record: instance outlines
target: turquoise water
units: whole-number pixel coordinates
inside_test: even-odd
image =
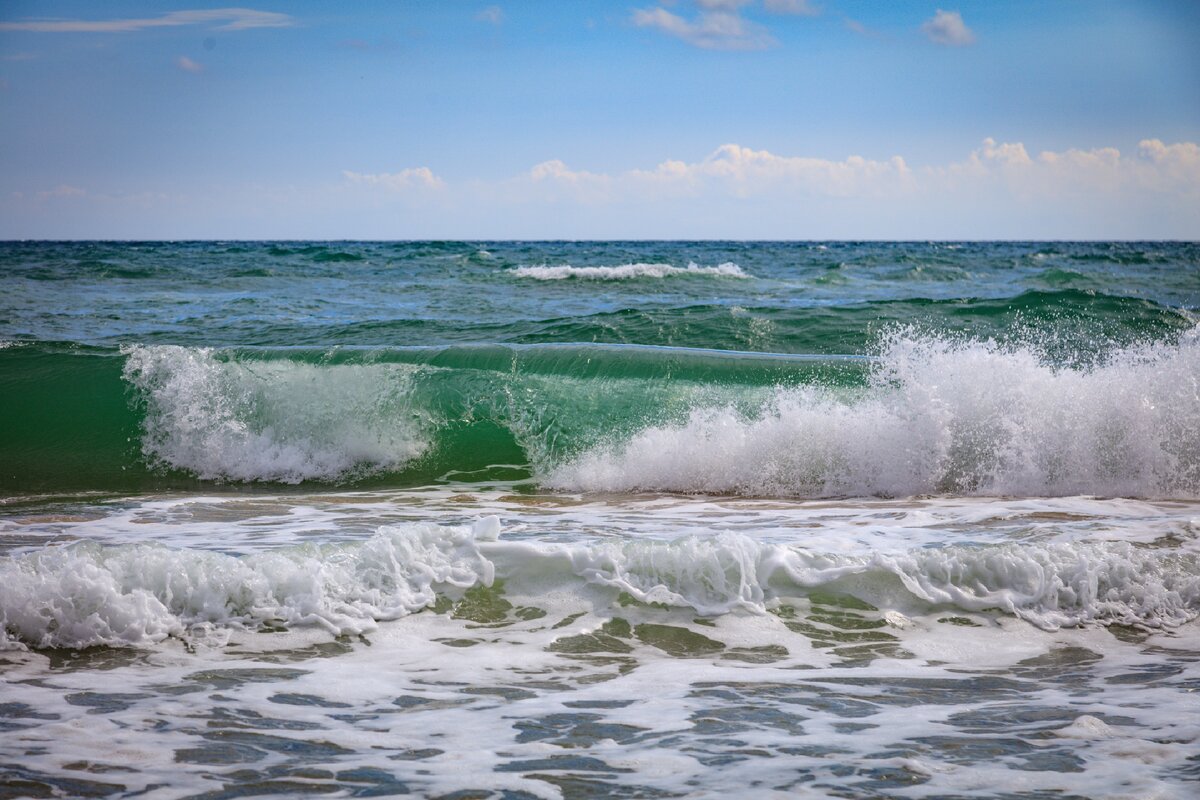
[[[907,797],[1189,797],[1199,776],[1197,715],[1181,714],[1200,678],[1200,246],[1194,243],[276,242],[8,243],[0,250],[0,754],[0,796],[205,797],[410,794],[449,797],[786,796]]]

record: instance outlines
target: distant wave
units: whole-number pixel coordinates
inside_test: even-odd
[[[678,276],[709,276],[739,278],[753,278],[736,264],[727,262],[714,266],[704,267],[690,262],[685,269],[666,264],[634,263],[617,266],[586,267],[562,266],[535,266],[519,267],[509,271],[514,277],[527,278],[546,281],[553,280],[576,279],[611,281],[644,278],[662,278]]]
[[[485,516],[472,526],[448,527],[425,523],[382,528],[361,542],[286,547],[244,556],[140,544],[104,546],[89,541],[0,558],[0,648],[118,646],[141,645],[229,628],[317,626],[339,635],[370,632],[378,623],[435,607],[441,597],[461,597],[467,589],[503,585],[505,593],[545,605],[576,595],[595,603],[597,588],[618,604],[622,594],[646,603],[692,609],[706,615],[767,612],[774,604],[822,589],[847,592],[875,605],[915,613],[948,606],[971,612],[1012,614],[1043,628],[1114,623],[1153,628],[1178,626],[1200,613],[1200,571],[1195,554],[1135,547],[1125,542],[953,546],[857,556],[815,553],[793,546],[762,543],[744,535],[725,532],[685,537],[675,541],[617,540],[583,545],[502,541],[499,519]]]

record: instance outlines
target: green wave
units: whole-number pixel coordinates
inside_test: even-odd
[[[310,481],[360,485],[412,485],[447,477],[543,479],[568,464],[649,430],[674,431],[698,409],[733,408],[746,419],[771,416],[781,390],[812,387],[825,393],[808,401],[836,424],[840,412],[826,401],[851,403],[878,371],[866,354],[878,351],[886,332],[908,327],[918,347],[952,349],[954,341],[992,342],[1062,368],[1084,369],[1124,346],[1177,340],[1194,326],[1194,315],[1145,300],[1074,289],[1049,292],[1033,291],[1002,299],[948,300],[911,299],[809,307],[743,308],[713,303],[676,308],[625,309],[587,316],[469,326],[456,332],[441,321],[370,321],[308,332],[322,347],[281,327],[258,332],[264,341],[290,341],[299,346],[203,348],[153,342],[123,349],[58,342],[16,342],[0,348],[0,496],[89,491],[131,492],[259,482],[289,484]],[[992,457],[992,450],[967,440],[995,422],[965,418],[944,431],[954,447]],[[936,486],[986,485],[987,478],[951,478]],[[1119,416],[1096,436],[1109,437],[1127,423]],[[713,486],[754,486],[754,481],[738,477]],[[647,472],[639,486],[670,485]],[[1195,459],[1185,453],[1180,470],[1193,470]],[[1168,440],[1190,442],[1186,435],[1164,434]],[[914,405],[900,416],[925,413]],[[324,346],[336,341],[356,342],[354,346]],[[409,343],[441,340],[437,347]],[[604,481],[624,485],[607,472]]]
[[[363,485],[424,483],[452,473],[528,477],[531,463],[562,458],[593,445],[616,430],[630,430],[678,417],[700,401],[753,403],[774,386],[809,383],[850,386],[861,382],[867,360],[857,356],[807,356],[607,345],[487,345],[396,348],[188,348],[165,346],[121,350],[60,343],[29,343],[0,349],[0,494],[17,495],[94,490],[123,492],[197,487],[211,481],[261,480],[288,483],[311,479]],[[252,459],[259,446],[279,446],[274,467]],[[210,464],[188,446],[229,449]],[[515,469],[488,470],[499,463]]]

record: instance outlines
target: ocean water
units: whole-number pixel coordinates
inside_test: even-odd
[[[422,796],[455,798],[764,797],[935,798],[1192,798],[1200,787],[1200,245],[1192,243],[267,242],[9,243],[0,251],[0,797]]]

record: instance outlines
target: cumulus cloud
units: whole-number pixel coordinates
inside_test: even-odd
[[[690,197],[767,197],[782,196],[875,199],[952,196],[1002,192],[1016,198],[1105,195],[1120,198],[1131,192],[1171,193],[1195,199],[1200,196],[1200,146],[1193,143],[1166,144],[1156,139],[1143,140],[1131,156],[1112,148],[1046,150],[1033,157],[1022,142],[999,142],[989,137],[962,159],[913,168],[899,154],[882,160],[853,155],[840,159],[784,155],[733,144],[722,145],[699,161],[665,160],[654,167],[607,174],[576,170],[558,159],[539,163],[521,178],[530,189],[529,197],[573,198],[586,203]]]
[[[175,63],[178,68],[189,73],[197,74],[203,72],[204,66],[188,57],[180,55],[176,60]]]
[[[394,190],[398,190],[414,187],[421,187],[434,189],[444,187],[444,181],[438,177],[427,167],[407,168],[395,173],[362,173],[350,171],[343,171],[343,175],[350,183],[369,186],[376,186]]]
[[[567,196],[586,202],[635,198],[641,199],[717,195],[744,197],[782,192],[835,197],[871,195],[902,188],[911,178],[911,171],[901,157],[880,161],[854,156],[841,160],[777,155],[765,150],[756,150],[736,144],[725,144],[697,162],[667,160],[650,169],[635,169],[612,175],[600,174],[572,169],[560,160],[547,161],[535,166],[526,177],[534,187],[553,189],[555,199]]]
[[[777,42],[764,27],[743,18],[736,11],[722,10],[703,11],[696,17],[690,20],[670,12],[660,6],[650,9],[639,9],[634,11],[632,21],[635,26],[655,29],[700,48],[719,50],[760,50],[774,46]],[[730,6],[726,4],[720,7],[726,10]]]
[[[48,33],[125,33],[154,28],[205,25],[221,30],[232,31],[260,28],[291,27],[296,21],[287,14],[243,8],[222,8],[217,9],[182,10],[145,18],[125,18],[106,20],[58,19],[41,19],[0,22],[0,30]]]
[[[959,12],[938,9],[933,17],[925,22],[921,29],[931,41],[944,46],[965,46],[974,43],[976,38],[974,33],[964,22]]]
[[[652,166],[607,173],[593,172],[556,160],[544,162],[505,183],[476,187],[461,195],[454,186],[447,189],[461,203],[486,205],[490,214],[523,220],[527,235],[593,238],[609,236],[772,238],[1195,238],[1200,235],[1200,144],[1146,139],[1126,152],[1113,147],[1036,150],[1021,141],[987,139],[959,155],[916,166],[898,155],[829,157],[786,154],[729,143],[696,160],[669,159]]]
[[[1031,160],[1025,148],[1023,143],[998,143],[990,137],[984,140],[981,147],[973,153],[973,157],[1004,166],[1022,166],[1030,164]]]
[[[1071,198],[1072,203],[1093,204],[1105,198],[1135,207],[1149,203],[1153,197],[1176,199],[1174,211],[1185,214],[1190,202],[1193,207],[1191,213],[1200,214],[1200,208],[1194,207],[1200,199],[1200,145],[1189,142],[1168,144],[1156,139],[1141,140],[1135,152],[1123,153],[1116,147],[1043,151],[1032,157],[1022,143],[999,143],[989,137],[963,161],[926,168],[919,181],[931,190],[980,191],[988,187],[1001,187],[1010,195],[1021,200],[1059,198]]]
[[[840,161],[811,157],[781,156],[765,150],[756,150],[736,144],[726,144],[718,148],[703,160],[690,164],[678,161],[663,162],[652,171],[629,173],[636,179],[695,186],[699,184],[718,184],[740,195],[782,188],[800,189],[819,194],[841,196],[862,192],[872,192],[905,179],[910,172],[903,159],[897,156],[885,161],[878,161],[852,156]]]
[[[569,169],[563,161],[555,159],[536,164],[529,172],[529,178],[535,182],[556,181],[561,181],[574,184],[586,182],[604,182],[608,180],[608,176],[582,171],[576,171]]]
[[[234,193],[220,201],[222,216],[232,207],[245,208],[253,225],[241,234],[281,238],[301,236],[496,238],[947,238],[1077,238],[1200,239],[1200,144],[1147,138],[1122,150],[1115,147],[1038,149],[1033,142],[990,138],[927,163],[913,164],[898,155],[871,153],[859,155],[771,151],[730,142],[698,157],[668,159],[611,171],[595,171],[557,159],[545,160],[504,180],[443,181],[426,166],[374,173],[345,171],[336,184]],[[182,236],[180,225],[191,224],[196,209],[148,199],[137,201],[65,184],[40,192],[33,188],[0,199],[0,233],[13,237],[77,235]],[[264,231],[261,214],[273,214],[276,226]],[[110,226],[118,207],[128,213],[116,228]],[[187,228],[196,235],[213,235],[211,230]],[[85,227],[70,228],[72,218]],[[151,217],[159,227],[145,227]]]
[[[499,25],[503,22],[504,16],[502,9],[499,6],[493,5],[485,8],[475,14],[474,19],[477,21],[489,23],[493,25]]]
[[[1200,179],[1200,146],[1195,143],[1185,142],[1168,145],[1157,139],[1147,139],[1139,142],[1139,154],[1144,158],[1158,165],[1164,166],[1180,175],[1195,180]]]

